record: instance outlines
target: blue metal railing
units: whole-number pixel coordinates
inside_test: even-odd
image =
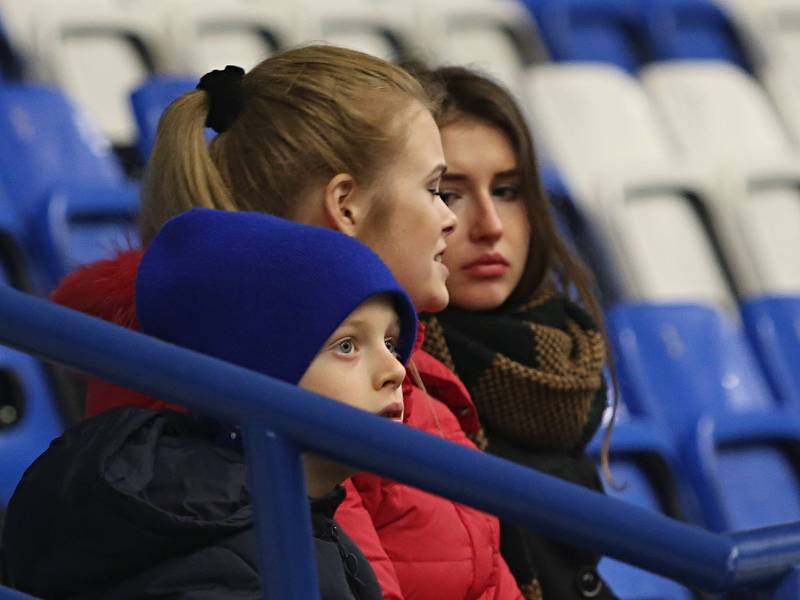
[[[759,587],[789,596],[799,588],[794,565],[800,562],[800,523],[791,523],[766,530],[728,535],[715,534],[471,449],[396,424],[245,369],[144,336],[5,287],[0,287],[0,342],[19,349],[242,426],[253,498],[265,599],[296,600],[318,598],[310,524],[299,453],[308,449],[475,507],[557,539],[582,546],[713,593],[745,587]]]

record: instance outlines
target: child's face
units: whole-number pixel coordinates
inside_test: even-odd
[[[403,410],[402,382],[405,376],[405,369],[393,352],[400,333],[398,317],[389,297],[377,296],[366,300],[345,319],[328,339],[299,382],[300,387],[320,394],[383,417],[402,422]]]

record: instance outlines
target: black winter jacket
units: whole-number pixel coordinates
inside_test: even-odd
[[[252,600],[262,597],[257,569],[257,549],[243,453],[213,443],[215,432],[208,422],[190,415],[128,407],[107,412],[79,423],[53,442],[48,450],[29,468],[9,503],[3,539],[5,583],[40,597],[76,600],[109,599],[223,600],[232,598]],[[373,571],[359,549],[336,526],[331,516],[345,495],[342,488],[310,504],[322,599],[327,600],[379,600],[382,595]]]

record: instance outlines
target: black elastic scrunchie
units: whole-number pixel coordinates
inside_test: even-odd
[[[216,132],[221,133],[229,129],[243,109],[244,101],[242,83],[242,78],[245,72],[241,67],[229,65],[223,70],[214,70],[204,75],[200,80],[195,89],[205,90],[209,97],[209,109],[205,124]]]

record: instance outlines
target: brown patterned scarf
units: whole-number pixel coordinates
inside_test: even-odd
[[[519,448],[535,451],[571,451],[583,448],[599,426],[605,404],[604,394],[597,393],[603,388],[602,371],[606,356],[603,336],[587,313],[564,296],[547,293],[518,308],[483,312],[466,311],[452,308],[428,319],[424,349],[440,360],[460,377],[472,395],[488,438],[498,438]]]

